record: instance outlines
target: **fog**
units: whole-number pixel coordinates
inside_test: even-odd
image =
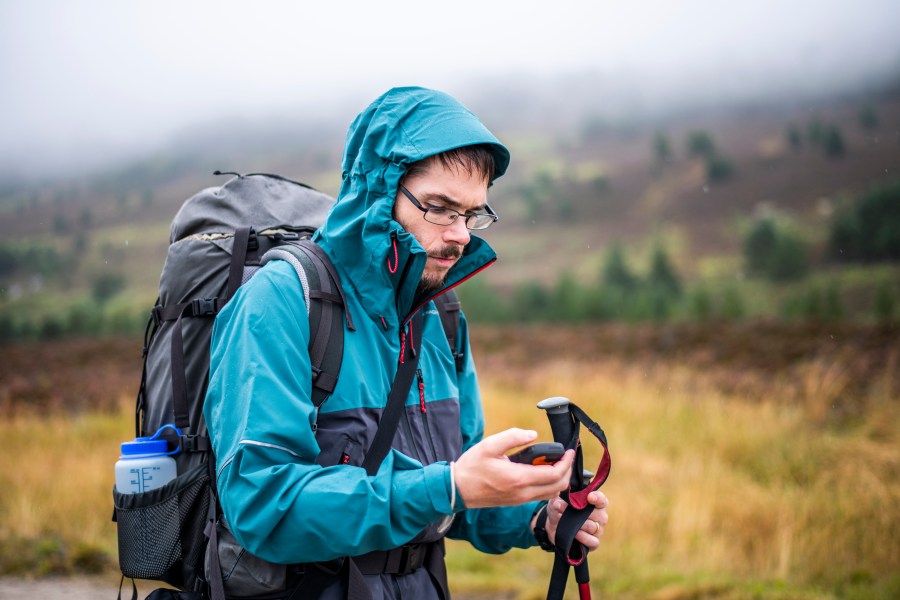
[[[678,108],[783,99],[802,100],[835,91],[849,91],[888,80],[900,72],[900,4],[896,0],[816,1],[738,0],[726,3],[703,0],[640,2],[478,2],[428,3],[405,0],[390,3],[178,0],[32,0],[28,2],[0,1],[0,177],[24,179],[106,166],[182,140],[186,132],[231,122],[270,127],[272,122],[340,123],[342,128],[372,99],[391,86],[417,84],[445,89],[476,109],[492,100],[523,103],[532,97],[547,110],[570,111],[567,101],[613,118],[657,115]]]

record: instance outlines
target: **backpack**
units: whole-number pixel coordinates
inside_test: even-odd
[[[227,173],[236,176],[221,186],[204,189],[187,200],[172,220],[167,257],[160,278],[158,297],[144,332],[142,375],[136,399],[135,424],[136,437],[147,437],[159,432],[174,453],[178,476],[159,489],[137,494],[113,492],[118,535],[119,561],[123,578],[160,580],[180,590],[205,595],[204,557],[209,539],[216,540],[219,511],[215,487],[215,464],[203,414],[209,372],[210,342],[214,318],[236,292],[270,259],[286,260],[294,267],[307,295],[310,327],[309,351],[312,365],[313,403],[319,408],[337,384],[343,350],[344,320],[353,331],[351,316],[344,310],[343,292],[336,272],[325,252],[309,239],[323,222],[335,200],[304,184],[276,175]],[[465,360],[458,338],[460,305],[452,289],[435,300],[459,372]],[[173,424],[178,432],[162,427]]]

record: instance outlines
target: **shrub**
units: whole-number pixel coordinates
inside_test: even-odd
[[[688,303],[688,308],[689,314],[692,318],[703,321],[707,320],[713,316],[713,304],[711,296],[707,289],[701,285],[696,288],[691,292]]]
[[[856,206],[836,212],[832,222],[829,238],[829,255],[833,258],[839,260],[888,261],[900,259],[900,181],[896,181],[871,188]]]
[[[781,313],[783,317],[833,321],[841,319],[844,315],[844,309],[839,287],[837,282],[832,282],[823,290],[819,285],[809,285],[797,293],[787,297],[782,304]]]
[[[676,298],[680,296],[682,291],[681,281],[669,258],[667,251],[661,244],[657,244],[654,248],[648,280],[651,287],[663,293]]]
[[[776,243],[777,235],[776,225],[774,219],[770,217],[763,217],[755,220],[745,236],[743,243],[743,251],[746,271],[753,276],[759,276],[764,275],[767,269],[772,249]]]
[[[845,153],[845,144],[841,133],[837,126],[832,125],[826,128],[823,141],[823,148],[827,156],[835,158],[842,157]]]
[[[730,179],[734,173],[734,169],[732,161],[726,157],[718,153],[714,153],[706,157],[706,170],[708,182],[718,182]]]
[[[716,148],[711,136],[707,132],[701,131],[695,131],[689,134],[686,144],[688,155],[692,157],[709,157],[715,154]]]
[[[573,322],[582,321],[586,313],[588,290],[569,272],[563,272],[559,277],[555,285],[551,299],[549,315],[555,321]]]
[[[744,239],[743,248],[745,264],[748,274],[767,278],[773,281],[789,281],[803,278],[808,272],[807,246],[801,238],[784,227],[779,227],[774,218],[767,216],[756,219],[749,229]]]
[[[656,163],[659,164],[666,162],[671,158],[671,146],[668,137],[661,132],[657,132],[654,139],[654,155]]]
[[[603,266],[601,276],[601,281],[604,288],[613,288],[627,292],[636,289],[638,282],[637,277],[632,273],[625,260],[622,248],[619,244],[613,244],[607,252]]]
[[[791,148],[798,149],[802,147],[802,134],[799,128],[794,125],[790,125],[787,129],[785,135],[787,141]]]
[[[104,273],[94,278],[92,285],[92,294],[95,300],[102,304],[120,292],[125,286],[125,280],[122,275],[114,273]]]
[[[879,123],[879,119],[876,111],[874,107],[870,105],[867,105],[860,109],[858,116],[858,120],[860,125],[863,129],[872,130],[877,128]]]
[[[806,244],[797,236],[788,232],[782,232],[778,237],[771,253],[766,273],[770,280],[780,282],[798,280],[806,276],[809,270]]]
[[[720,314],[722,318],[735,320],[742,318],[746,315],[746,310],[742,296],[738,289],[734,286],[729,286],[724,290],[721,303]]]
[[[874,308],[875,318],[881,323],[889,323],[893,322],[897,313],[897,297],[893,286],[888,282],[884,281],[877,287]]]
[[[479,278],[474,278],[467,281],[456,289],[467,318],[473,321],[501,321],[507,312],[496,292],[483,280]]]

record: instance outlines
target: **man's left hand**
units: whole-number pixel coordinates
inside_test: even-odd
[[[575,540],[585,546],[590,552],[599,547],[601,537],[608,521],[607,509],[609,504],[607,497],[601,491],[593,491],[587,497],[589,503],[595,507],[576,535]],[[568,505],[560,496],[550,500],[546,508],[547,512],[547,519],[545,527],[550,540],[555,544],[555,534],[560,519],[565,509]]]

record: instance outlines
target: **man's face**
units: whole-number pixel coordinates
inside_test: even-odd
[[[431,223],[424,219],[424,214],[398,189],[394,207],[394,218],[411,234],[429,254],[419,287],[420,291],[434,291],[441,288],[449,270],[461,257],[463,249],[471,239],[463,217],[459,217],[450,225],[445,226]],[[403,185],[426,208],[441,207],[453,209],[461,213],[474,212],[484,212],[486,204],[488,181],[477,173],[471,173],[456,164],[447,169],[440,160],[430,160],[426,169],[407,179]]]

